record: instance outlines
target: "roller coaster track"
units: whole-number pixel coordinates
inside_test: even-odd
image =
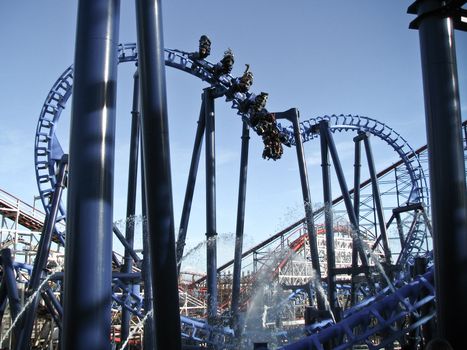
[[[385,292],[367,301],[356,310],[350,310],[342,321],[335,324],[327,320],[318,325],[314,325],[306,329],[309,335],[289,345],[283,346],[283,350],[310,350],[315,349],[323,350],[326,344],[334,344],[333,349],[352,349],[354,345],[360,345],[364,344],[371,350],[389,346],[396,340],[403,344],[407,339],[408,334],[433,319],[435,315],[435,293],[433,277],[434,273],[432,268],[428,272],[410,282],[399,281],[400,288],[391,293]],[[373,341],[378,334],[381,338],[377,345]],[[282,335],[288,342],[291,337]]]
[[[311,344],[324,343],[335,337],[355,342],[362,341],[362,336],[368,337],[379,331],[391,332],[387,326],[409,315],[413,315],[423,304],[416,299],[423,288],[431,291],[430,298],[425,298],[427,303],[433,300],[430,273],[402,287],[394,293],[374,302],[366,308],[347,317],[342,325],[338,324],[325,328],[317,335],[306,338],[293,345],[290,349],[300,349]],[[69,66],[57,80],[49,92],[41,110],[35,136],[35,171],[41,200],[46,212],[50,212],[51,205],[50,200],[56,181],[56,166],[64,152],[56,135],[56,128],[67,101],[71,95],[73,82],[73,67]],[[300,132],[302,140],[306,142],[316,137],[316,127],[321,120],[328,120],[332,132],[353,131],[370,133],[387,143],[401,157],[396,166],[404,165],[410,184],[410,193],[406,204],[428,202],[428,189],[424,173],[417,156],[418,150],[414,151],[403,137],[387,125],[367,117],[348,115],[333,115],[309,119],[300,123]],[[190,59],[188,53],[176,50],[164,49],[166,65],[191,74],[208,83],[216,90],[217,96],[225,96],[227,102],[231,102],[233,108],[242,119],[250,124],[249,103],[254,100],[256,95],[250,92],[242,93],[231,90],[233,77],[229,74],[218,76],[214,74],[213,64],[204,60],[196,61]],[[216,345],[229,343],[230,330],[210,326],[203,322],[182,317],[182,334],[187,338]],[[118,51],[119,62],[137,62],[136,44],[120,44]],[[114,299],[116,303],[130,308],[136,314],[142,316],[139,296],[131,296],[135,302],[129,304],[122,300]],[[294,144],[293,132],[290,126],[278,124],[278,128],[289,144]],[[263,247],[303,223],[303,219],[262,243]],[[387,318],[384,314],[399,304],[405,308]],[[57,223],[63,224],[66,219],[65,209],[61,207]],[[366,331],[357,336],[351,336],[354,327],[363,327]],[[126,286],[118,283],[114,285],[114,296]],[[417,327],[428,319],[422,318],[409,327]],[[56,232],[63,241],[64,231],[56,226]],[[379,176],[396,168],[394,164],[377,175]],[[244,256],[252,254],[258,246],[246,252]],[[379,327],[368,326],[376,321]],[[334,200],[335,203],[342,201],[341,197]],[[360,186],[365,186],[369,184],[368,180]]]
[[[45,214],[39,210],[31,206],[10,194],[0,189],[0,215],[8,218],[14,221],[18,219],[18,223],[29,230],[38,232],[42,230]]]
[[[40,114],[35,137],[35,171],[40,197],[47,214],[50,210],[50,197],[56,182],[56,164],[63,154],[62,148],[56,134],[56,128],[67,101],[71,95],[73,82],[73,67],[69,66],[57,80],[49,92],[44,103]],[[301,137],[305,142],[315,137],[313,130],[320,120],[328,120],[332,131],[351,130],[370,133],[385,141],[398,153],[406,168],[412,184],[412,188],[409,202],[417,202],[428,199],[427,187],[423,171],[416,157],[410,157],[414,152],[403,137],[386,125],[373,119],[361,116],[341,115],[314,118],[300,123]],[[178,50],[164,49],[165,64],[169,66],[191,74],[212,85],[217,91],[217,96],[225,96],[227,101],[232,102],[232,107],[245,121],[249,122],[250,118],[248,106],[250,101],[254,100],[255,94],[249,92],[243,93],[235,92],[231,89],[233,78],[230,74],[218,76],[213,73],[213,64],[204,60],[200,61],[191,60],[188,53]],[[119,44],[118,55],[119,62],[133,62],[137,60],[136,44]],[[290,143],[294,144],[293,133],[290,127],[283,127],[278,123],[279,129]],[[60,208],[61,216],[58,221],[65,220],[65,210]],[[58,229],[56,233],[61,234]]]

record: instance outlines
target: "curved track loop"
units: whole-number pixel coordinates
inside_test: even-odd
[[[412,156],[415,152],[405,139],[391,127],[374,119],[362,116],[352,115],[344,115],[333,115],[313,118],[300,122],[300,130],[303,142],[309,141],[319,136],[316,130],[320,121],[325,120],[329,122],[330,127],[333,132],[338,132],[352,130],[360,132],[368,132],[384,141],[396,151],[400,158],[404,163],[413,186],[408,203],[415,203],[422,202],[429,203],[429,198],[427,184],[424,173],[418,158]],[[283,127],[279,125],[280,130],[288,136],[288,140],[291,144],[295,143],[293,136],[293,130],[291,126],[287,127]]]

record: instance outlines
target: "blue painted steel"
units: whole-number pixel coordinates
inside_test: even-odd
[[[465,347],[465,328],[455,315],[467,315],[467,220],[467,193],[461,129],[461,105],[459,95],[455,42],[452,14],[446,13],[443,7],[447,2],[435,0],[419,0],[409,8],[410,12],[418,14],[420,45],[425,103],[427,141],[429,154],[430,186],[432,197],[433,243],[436,277],[438,336],[448,340],[455,350]],[[460,7],[464,1],[451,1]]]
[[[227,327],[214,326],[210,325],[203,321],[191,319],[187,317],[181,316],[181,322],[182,330],[181,334],[183,338],[195,341],[200,344],[208,344],[215,349],[235,349],[238,347],[234,342],[234,334],[233,330]]]
[[[321,159],[322,175],[323,189],[324,211],[325,220],[326,240],[327,275],[327,287],[328,299],[332,312],[335,314],[339,305],[337,297],[335,267],[336,267],[335,256],[334,234],[332,206],[332,194],[330,172],[329,151],[326,137],[320,137],[321,151]],[[320,133],[323,134],[326,132],[327,124],[320,123]]]
[[[66,184],[66,177],[68,169],[68,155],[63,155],[59,165],[59,172],[57,178],[57,182],[55,186],[55,190],[52,195],[50,212],[46,214],[45,222],[43,228],[34,262],[34,266],[28,284],[27,295],[31,295],[36,291],[40,284],[40,280],[44,275],[51,244],[56,221],[59,211],[59,207],[63,191]],[[30,342],[31,335],[36,312],[39,304],[40,295],[38,294],[27,311],[22,322],[22,326],[21,335],[17,343],[16,349],[28,349],[31,347]]]
[[[1,262],[3,270],[3,274],[2,285],[5,285],[6,294],[7,294],[11,318],[14,320],[20,312],[21,308],[21,303],[19,295],[16,281],[15,272],[13,266],[13,262],[10,249],[5,248],[0,251]],[[20,334],[21,329],[19,324],[17,324],[13,331],[14,337],[17,341]]]
[[[434,311],[425,315],[421,315],[421,308],[429,305],[434,306],[433,269],[422,276],[418,276],[415,280],[397,289],[395,293],[382,294],[373,298],[373,303],[368,303],[362,308],[352,313],[347,314],[345,318],[336,324],[324,321],[319,328],[315,326],[306,331],[315,333],[289,345],[283,347],[284,350],[303,350],[324,349],[323,345],[330,341],[337,340],[340,345],[333,348],[338,350],[351,349],[355,345],[365,344],[370,350],[375,350],[391,344],[395,340],[403,341],[406,334],[410,331],[417,328],[431,320],[434,316]],[[373,344],[371,337],[384,331],[387,335],[378,345]],[[409,315],[415,318],[413,323],[404,322]],[[418,297],[423,293],[427,294],[422,299]]]
[[[58,300],[53,292],[49,286],[45,286],[44,289],[44,290],[48,297],[51,303],[56,311],[59,318],[61,321],[63,314],[63,308],[59,300]],[[60,321],[60,325],[61,327],[61,323]]]
[[[75,52],[75,75],[73,91],[74,95],[71,113],[70,156],[67,212],[67,232],[65,262],[65,283],[63,334],[62,349],[71,350],[94,350],[111,349],[109,340],[111,325],[111,280],[113,184],[115,133],[115,111],[116,97],[118,28],[120,5],[118,0],[99,1],[89,0],[80,0],[78,8],[78,17]]]
[[[141,161],[141,184],[142,190],[141,199],[142,213],[143,217],[142,228],[143,254],[142,271],[141,270],[144,288],[144,308],[146,313],[153,311],[153,295],[152,286],[151,263],[149,235],[147,222],[146,189],[145,185],[144,160],[143,158]],[[155,346],[153,316],[148,316],[147,320],[144,326],[143,342],[144,346],[154,350]],[[141,149],[143,148],[142,139],[141,140]]]
[[[214,97],[211,89],[205,89],[203,93],[203,98],[206,128],[205,135],[205,144],[206,192],[206,236],[207,240],[206,249],[206,255],[207,295],[207,315],[209,323],[214,323],[217,318],[217,244],[216,217],[216,183],[215,160],[215,124]]]
[[[139,262],[142,260],[141,259],[137,254],[133,248],[128,242],[120,230],[117,225],[113,224],[113,232],[118,239],[122,244],[134,262]]]
[[[73,82],[73,70],[71,66],[57,81],[48,96],[42,110],[36,134],[35,163],[39,189],[46,210],[50,210],[49,201],[52,185],[56,181],[55,173],[56,160],[62,151],[55,134],[55,128],[66,102],[70,95]],[[428,198],[426,191],[426,186],[423,174],[419,165],[417,157],[411,157],[413,151],[404,139],[392,129],[381,123],[369,118],[354,116],[325,116],[300,123],[299,127],[300,139],[305,142],[315,137],[313,129],[316,129],[317,120],[325,119],[331,122],[330,130],[334,131],[353,130],[367,131],[384,140],[396,150],[403,160],[412,183],[412,195],[408,202],[416,202],[422,198]],[[203,80],[216,87],[217,94],[226,96],[226,100],[232,102],[232,108],[236,109],[244,121],[249,122],[249,110],[245,107],[249,101],[254,100],[255,95],[249,92],[245,93],[233,93],[230,89],[233,79],[230,75],[216,76],[212,73],[212,64],[206,61],[201,64],[195,64],[186,53],[175,50],[165,50],[165,64],[189,73]],[[135,61],[137,56],[136,44],[127,44],[118,46],[119,62]],[[293,143],[294,135],[290,128],[281,128],[281,132]],[[61,216],[60,220],[64,220],[64,210]]]
[[[181,346],[177,272],[176,263],[172,193],[169,138],[166,92],[161,0],[143,0],[136,2],[137,33],[139,54],[138,63],[140,82],[141,113],[142,117],[141,125],[143,145],[142,149],[146,198],[147,222],[149,235],[153,299],[155,344],[158,349],[168,349],[179,350]]]
[[[354,164],[354,185],[353,204],[355,212],[356,220],[357,227],[361,227],[359,222],[360,218],[359,210],[360,196],[361,170],[361,148],[360,139],[358,136],[354,138],[355,149],[354,154],[355,159]],[[358,252],[357,248],[358,242],[359,237],[352,237],[352,268],[355,269],[358,267]],[[357,302],[357,285],[355,281],[356,275],[353,271],[351,278],[351,297],[350,299],[351,305],[355,305]]]
[[[177,242],[176,246],[177,252],[177,257],[178,271],[180,271],[184,248],[192,202],[195,186],[201,151],[202,141],[205,128],[205,119],[204,98],[202,97],[203,100],[201,106],[195,138],[189,172],[183,207],[180,222]]]
[[[236,234],[234,256],[234,261],[232,281],[231,306],[231,313],[233,326],[236,328],[237,335],[241,334],[238,325],[238,311],[240,295],[241,271],[243,243],[244,225],[246,199],[247,177],[248,166],[249,136],[249,127],[247,123],[243,121],[242,132],[242,140],[240,166],[239,185],[236,228]]]
[[[0,283],[0,325],[2,322],[4,313],[6,309],[7,303],[7,296],[8,298],[6,284],[5,278],[3,273],[1,276]],[[1,264],[1,260],[0,262]]]
[[[62,330],[62,324],[61,319],[53,305],[50,299],[48,294],[42,292],[41,295],[42,298],[46,307],[46,308],[60,331]],[[30,350],[30,347],[25,348]]]
[[[349,130],[369,132],[389,144],[399,155],[404,163],[412,183],[412,191],[408,202],[428,201],[428,190],[422,168],[417,157],[411,157],[415,152],[403,137],[390,127],[374,119],[362,116],[342,115],[334,115],[309,119],[301,122],[299,127],[302,141],[306,142],[316,137],[315,130],[320,120],[329,120],[331,131],[336,132]],[[36,178],[44,207],[48,210],[48,197],[55,181],[55,162],[51,156],[52,142],[55,138],[55,129],[63,109],[71,93],[73,82],[73,68],[69,66],[54,84],[48,95],[41,111],[36,132],[35,151],[35,158]],[[215,87],[218,94],[226,96],[226,101],[231,102],[233,107],[244,121],[250,122],[249,110],[244,108],[256,95],[252,93],[232,93],[230,88],[234,79],[230,74],[218,76],[212,73],[214,65],[204,59],[201,64],[197,64],[189,57],[189,53],[171,49],[165,49],[165,64],[176,69],[186,72],[205,81]],[[119,44],[118,51],[119,62],[133,62],[137,60],[137,51],[135,43]],[[277,124],[287,143],[295,144],[293,126],[285,127]]]
[[[11,316],[14,320],[18,314],[21,308],[20,301],[16,281],[15,273],[13,265],[13,260],[11,255],[11,251],[9,248],[5,248],[0,251],[1,263],[3,271],[2,285],[4,286],[4,290],[8,299]]]
[[[312,118],[300,123],[301,134],[304,142],[311,140],[319,135],[314,131],[321,120],[328,120],[331,132],[338,132],[350,130],[364,132],[368,132],[381,139],[393,148],[397,152],[404,164],[411,180],[412,186],[411,194],[407,203],[414,203],[422,201],[428,202],[429,194],[425,176],[423,170],[417,157],[411,157],[415,152],[405,139],[393,129],[387,125],[374,119],[362,116],[346,115],[334,115],[328,116]],[[281,131],[288,135],[290,144],[294,144],[291,134],[292,127],[283,127],[279,125]]]
[[[137,185],[138,162],[140,130],[139,106],[139,80],[138,73],[135,71],[134,77],[132,109],[131,113],[132,117],[130,139],[130,150],[128,176],[127,206],[125,222],[125,237],[128,244],[125,248],[124,255],[124,264],[122,268],[122,272],[130,273],[133,269],[133,261],[139,261],[133,257],[134,238],[135,224]],[[123,342],[128,338],[130,330],[130,313],[126,310],[122,308],[121,323],[121,338]]]
[[[368,166],[372,184],[372,188],[373,198],[375,204],[378,220],[380,231],[379,233],[382,241],[385,257],[385,261],[388,267],[391,265],[391,253],[388,242],[386,230],[386,221],[384,217],[384,213],[381,198],[376,172],[373,155],[368,135],[364,135],[363,140],[367,158]]]
[[[314,221],[314,216],[311,199],[307,169],[302,140],[299,127],[299,113],[297,109],[292,109],[287,111],[289,120],[292,122],[297,155],[297,160],[299,167],[299,171],[303,202],[304,206],[307,229],[311,255],[312,266],[317,276],[321,276],[321,271],[320,267],[318,250],[316,233],[316,229]],[[318,293],[317,298],[318,309],[322,311],[325,310],[325,304],[323,296]]]
[[[350,197],[348,189],[334,141],[330,130],[328,121],[322,120],[320,123],[320,132],[322,132],[321,137],[326,137],[328,147],[334,166],[345,205],[351,226],[353,237],[359,237],[359,229],[358,222]],[[366,253],[360,240],[359,239],[357,246],[362,264],[365,268],[369,265]],[[369,272],[366,269],[366,278],[372,289],[374,287],[374,283]]]

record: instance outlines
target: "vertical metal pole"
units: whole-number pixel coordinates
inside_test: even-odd
[[[372,190],[380,231],[381,238],[385,255],[385,261],[388,268],[391,264],[391,253],[388,242],[386,229],[386,225],[379,186],[377,178],[375,165],[371,147],[369,140],[369,135],[365,134],[363,138],[368,164],[370,176],[372,184]]]
[[[326,237],[327,270],[328,294],[328,299],[331,309],[334,313],[338,304],[336,287],[335,264],[335,253],[334,240],[333,223],[332,200],[332,194],[330,174],[330,167],[328,147],[326,137],[320,137],[321,153],[321,160],[323,188],[324,206]],[[328,126],[322,123],[319,124],[321,134],[325,134],[325,130],[321,130],[324,126],[325,129]]]
[[[301,138],[299,122],[299,113],[297,109],[293,109],[294,113],[291,119],[293,126],[295,143],[296,147],[299,169],[302,193],[304,204],[305,213],[311,256],[312,266],[319,280],[321,277],[321,273],[319,261],[316,232],[314,221],[314,216],[311,204],[311,199],[309,187],[306,163],[304,153],[303,143]],[[324,311],[325,309],[325,303],[323,298],[318,292],[317,299],[318,309]]]
[[[130,273],[133,269],[133,259],[129,248],[133,249],[134,245],[135,218],[136,206],[137,180],[138,166],[138,162],[140,130],[139,105],[139,79],[138,72],[135,72],[134,77],[132,109],[131,113],[132,117],[130,143],[129,167],[128,178],[127,205],[125,224],[125,237],[129,247],[125,247],[124,256],[124,264],[122,268],[122,272]],[[129,310],[125,308],[122,308],[121,323],[121,341],[124,342],[129,337],[131,315]]]
[[[21,304],[16,282],[15,274],[13,266],[13,260],[11,255],[11,251],[8,247],[0,251],[1,260],[3,269],[3,281],[6,287],[7,294],[8,298],[11,317],[14,321],[21,309]],[[16,335],[18,331],[18,327],[16,327],[15,331]]]
[[[458,316],[467,315],[467,241],[467,195],[461,131],[461,107],[459,95],[454,31],[452,19],[443,15],[428,15],[439,8],[446,2],[435,0],[423,0],[416,3],[420,23],[419,32],[424,91],[427,135],[429,159],[433,229],[434,239],[435,276],[437,307],[438,336],[446,339],[454,349],[465,347],[465,337],[463,323],[458,321]]]
[[[146,314],[153,310],[153,292],[152,287],[151,262],[149,236],[147,220],[146,195],[143,160],[141,160],[142,208],[142,214],[143,218],[142,223],[143,258],[142,267],[142,277],[144,285],[144,310]],[[154,332],[154,315],[148,317],[144,325],[143,344],[143,349],[155,349]],[[142,145],[142,139],[141,141],[141,147]]]
[[[215,126],[214,99],[209,89],[205,89],[203,94],[205,113],[206,131],[205,135],[206,141],[205,153],[206,173],[206,231],[207,241],[207,285],[208,303],[207,307],[208,321],[213,322],[217,317],[217,250],[216,213],[216,184],[215,161]]]
[[[3,284],[5,285],[9,304],[11,319],[14,320],[19,315],[21,308],[21,301],[18,290],[13,265],[13,260],[11,255],[11,251],[8,247],[0,251],[0,259],[2,264],[3,270]],[[10,340],[11,348],[15,348],[15,346],[19,340],[21,332],[21,324],[17,324],[13,330],[13,336]]]
[[[243,121],[241,154],[239,183],[238,204],[237,211],[236,234],[234,257],[232,288],[231,310],[233,321],[238,333],[238,311],[240,295],[241,273],[242,254],[243,244],[244,223],[245,213],[246,191],[247,180],[248,160],[249,142],[250,138],[249,133],[249,127],[247,123]]]
[[[355,210],[353,207],[344,175],[336,147],[327,121],[322,121],[323,127],[320,126],[320,132],[321,130],[325,133],[319,136],[328,138],[327,139],[329,149],[340,187],[347,213],[352,227],[353,237],[356,237],[358,243],[357,246],[363,266],[368,267],[369,266],[367,257],[363,248],[362,242],[359,239],[359,230],[358,221],[356,217]],[[367,279],[371,287],[374,284],[369,271],[367,269],[366,274]]]
[[[155,341],[158,349],[172,349],[176,350],[181,349],[180,323],[177,276],[171,176],[166,91],[164,51],[162,24],[161,0],[142,0],[136,2],[137,31],[139,62],[139,73],[141,84],[141,101],[143,152],[146,195],[147,222],[149,233],[153,295],[153,303],[155,327]]]
[[[40,280],[46,267],[47,261],[49,254],[52,238],[59,209],[63,190],[66,185],[66,175],[68,168],[68,155],[63,155],[60,161],[58,174],[52,198],[50,213],[46,217],[45,222],[38,246],[37,254],[35,260],[28,287],[28,295],[32,295],[36,291],[40,284]],[[21,335],[17,342],[16,349],[30,349],[30,339],[33,327],[35,316],[40,299],[40,295],[38,294],[26,312],[22,326]]]
[[[4,313],[7,305],[7,297],[6,282],[4,276],[0,281],[0,333],[3,334],[3,330],[4,330],[2,326],[3,324],[2,322]],[[1,343],[0,346],[2,345]]]
[[[60,321],[63,315],[63,308],[62,306],[55,296],[53,292],[49,286],[45,286],[44,289],[45,293],[56,311]]]
[[[184,201],[180,223],[176,247],[178,271],[180,273],[181,264],[185,243],[188,225],[191,209],[192,202],[195,186],[200,157],[205,126],[204,96],[203,98],[195,138],[190,166],[187,183]]]
[[[54,307],[49,297],[45,292],[40,292],[41,296],[48,311],[59,330],[62,328],[60,317],[57,311]],[[31,349],[31,347],[30,346],[25,349]],[[36,326],[37,328],[37,324],[36,322]],[[50,327],[53,327],[53,323],[52,326]]]
[[[120,2],[116,0],[80,0],[78,8],[78,16],[74,68],[73,100],[71,113],[70,154],[65,272],[64,326],[62,348],[67,350],[80,349],[92,350],[110,349],[111,301],[111,267],[112,245],[113,187],[115,132],[115,109],[116,101],[118,26],[120,11]]]
[[[396,166],[394,169],[394,176],[395,186],[397,202],[397,207],[400,207],[400,201],[401,203],[400,194],[401,196],[399,189],[399,184],[398,169]]]
[[[356,223],[357,227],[359,227],[359,221],[360,217],[359,213],[360,205],[360,192],[361,170],[361,152],[360,135],[354,138],[355,150],[354,173],[354,199],[353,203],[355,215]],[[353,268],[351,279],[352,279],[351,286],[351,304],[354,305],[358,302],[357,294],[357,286],[355,281],[356,275],[355,271],[358,266],[358,238],[354,234],[352,237],[352,270]],[[358,229],[357,233],[358,235],[360,231]]]
[[[405,241],[403,229],[403,225],[400,213],[395,213],[396,222],[401,246],[401,250],[402,249]]]

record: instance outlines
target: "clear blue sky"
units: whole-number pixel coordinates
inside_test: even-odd
[[[298,0],[285,2],[264,0],[227,2],[217,0],[187,1],[163,1],[165,47],[195,51],[200,34],[206,34],[212,39],[212,51],[209,60],[215,62],[221,58],[224,50],[231,47],[235,54],[234,75],[241,75],[247,62],[254,73],[253,92],[269,92],[268,111],[282,111],[296,106],[304,119],[329,114],[359,114],[377,119],[391,126],[405,137],[415,149],[425,143],[425,128],[418,32],[407,28],[413,17],[405,12],[412,1],[381,0],[339,1]],[[0,130],[0,187],[28,202],[37,194],[34,171],[33,150],[35,129],[42,104],[54,81],[73,61],[77,1],[22,1],[0,1],[0,33],[2,41],[0,72],[0,116],[2,123]],[[274,162],[261,159],[262,145],[260,138],[252,135],[250,153],[246,225],[246,246],[257,243],[302,215],[300,187],[294,149],[285,149],[284,159]],[[192,77],[169,68],[167,73],[175,220],[178,227],[200,103],[200,94],[205,84]],[[235,224],[241,125],[239,118],[223,100],[216,103],[217,121],[218,233],[235,232]],[[123,219],[127,176],[129,113],[131,106],[131,79],[135,65],[127,64],[119,68],[115,196],[115,220]],[[200,242],[204,236],[204,171],[202,162],[189,231],[190,246]],[[462,108],[465,120],[467,101],[467,35],[456,31]],[[308,158],[312,200],[321,202],[318,154],[318,143],[309,142],[305,148]],[[120,35],[120,42],[135,42],[134,1],[122,1]],[[378,152],[377,163],[380,168],[396,161],[395,154],[376,147]],[[65,112],[59,128],[60,141],[65,145],[68,132]],[[222,251],[220,260],[231,255]],[[349,145],[343,138],[341,146]]]

